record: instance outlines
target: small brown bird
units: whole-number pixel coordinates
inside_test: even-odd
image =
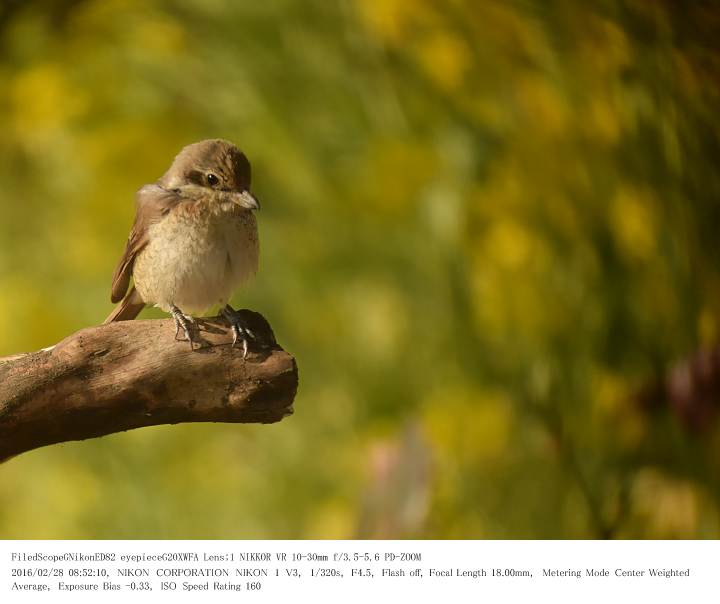
[[[233,330],[233,345],[242,340],[243,356],[247,354],[248,339],[255,337],[228,303],[234,290],[257,271],[259,252],[256,220],[253,211],[259,209],[259,203],[250,192],[251,168],[248,159],[237,147],[225,140],[213,139],[189,145],[181,150],[166,173],[154,184],[143,186],[136,195],[136,216],[122,257],[113,275],[111,301],[120,303],[104,322],[131,320],[147,305],[154,305],[172,314],[176,324],[176,338],[181,328],[193,348],[191,327],[194,322],[191,313],[201,313],[218,304]],[[128,292],[131,276],[135,284]]]

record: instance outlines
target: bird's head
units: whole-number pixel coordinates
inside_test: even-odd
[[[229,208],[236,206],[249,210],[257,210],[261,205],[250,191],[251,177],[251,166],[246,156],[233,143],[220,139],[211,139],[192,144],[183,148],[174,160],[170,168],[158,183],[165,188],[175,190],[186,197],[193,198],[206,197]]]

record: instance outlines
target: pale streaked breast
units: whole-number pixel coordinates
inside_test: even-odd
[[[229,211],[217,208],[199,213],[193,212],[190,204],[175,207],[164,220],[150,227],[148,246],[137,256],[133,273],[136,288],[146,303],[158,306],[167,312],[173,303],[186,313],[201,313],[216,305],[225,305],[235,289],[257,271],[259,250],[256,219],[252,212],[234,208]]]

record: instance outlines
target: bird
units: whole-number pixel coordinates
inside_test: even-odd
[[[178,154],[165,174],[153,184],[145,184],[137,191],[135,218],[122,256],[112,276],[111,301],[118,304],[103,323],[134,319],[145,306],[155,306],[172,315],[176,326],[175,340],[182,329],[193,350],[194,315],[202,314],[217,305],[232,328],[234,347],[242,341],[243,357],[247,356],[249,341],[256,337],[228,302],[234,291],[257,272],[259,259],[258,229],[255,213],[261,206],[251,191],[251,167],[246,155],[232,143],[223,139],[210,139],[187,145]]]

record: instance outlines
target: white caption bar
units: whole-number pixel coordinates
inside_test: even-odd
[[[282,598],[292,598],[293,602],[364,602],[370,597],[383,600],[417,598],[423,601],[451,597],[453,602],[607,602],[610,597],[620,601],[687,602],[716,602],[718,592],[716,567],[720,552],[718,541],[643,541],[621,542],[575,541],[3,541],[0,552],[0,600],[20,604],[111,601],[140,603],[185,602],[278,602]]]

